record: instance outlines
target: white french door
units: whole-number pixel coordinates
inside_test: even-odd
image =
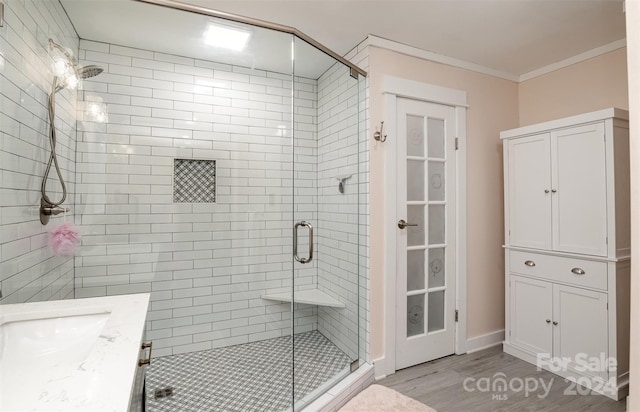
[[[408,99],[398,98],[396,107],[397,147],[397,213],[396,238],[397,251],[396,284],[396,370],[452,354],[455,350],[455,301],[456,297],[455,272],[455,218],[456,214],[455,183],[455,107]]]

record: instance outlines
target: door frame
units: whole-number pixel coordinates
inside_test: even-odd
[[[385,354],[383,371],[384,375],[390,375],[396,372],[396,252],[396,234],[397,206],[396,202],[397,174],[397,140],[394,135],[397,129],[396,120],[397,98],[405,98],[455,107],[455,135],[458,139],[458,149],[455,154],[456,170],[455,190],[456,194],[456,238],[454,249],[456,264],[455,276],[456,280],[456,307],[460,316],[455,324],[455,354],[466,354],[467,342],[467,296],[466,289],[467,277],[466,248],[466,122],[467,92],[392,76],[384,76],[382,91],[385,107],[384,111],[390,137],[386,143],[385,158],[385,207],[384,222],[385,250],[384,285],[384,318]]]

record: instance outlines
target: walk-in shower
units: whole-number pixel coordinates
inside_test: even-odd
[[[363,202],[365,185],[364,84],[366,73],[293,28],[232,16],[168,0],[26,2],[5,0],[5,5],[25,23],[8,22],[8,34],[15,42],[1,60],[10,69],[7,96],[25,98],[26,113],[17,103],[12,113],[1,112],[4,136],[16,146],[16,156],[36,158],[28,163],[16,162],[16,181],[28,188],[3,188],[3,202],[11,202],[3,219],[3,243],[12,232],[19,240],[2,251],[2,302],[12,303],[63,297],[81,298],[136,293],[151,293],[145,341],[153,340],[153,357],[147,380],[147,404],[150,411],[187,410],[263,411],[300,410],[357,368],[366,357],[365,265]],[[53,224],[62,220],[52,212],[58,206],[72,210],[67,215],[83,235],[75,257],[53,256],[46,246],[46,228],[38,223],[37,208],[41,196]],[[70,75],[51,81],[48,36],[57,40],[52,47],[65,59],[57,69]],[[53,166],[64,189],[44,187]],[[21,31],[37,30],[24,45],[13,35],[16,27]],[[23,78],[11,68],[33,61]],[[30,238],[19,237],[31,230],[38,231]],[[68,89],[80,79],[77,90]]]
[[[104,67],[103,74],[84,81],[79,91],[74,204],[75,222],[82,232],[82,243],[75,264],[75,298],[145,292],[152,293],[145,339],[153,340],[154,358],[147,379],[147,399],[150,410],[299,410],[356,368],[365,356],[363,276],[360,269],[361,217],[362,154],[365,73],[294,29],[217,13],[167,0],[107,2],[61,1],[80,36],[79,63]],[[101,104],[107,116],[94,118],[87,107]]]

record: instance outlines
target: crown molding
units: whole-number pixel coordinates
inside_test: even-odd
[[[383,38],[374,35],[370,35],[360,45],[382,48],[410,56],[480,73],[520,83],[531,79],[587,60],[616,50],[622,48],[626,47],[626,39],[621,39],[613,42],[587,51],[552,64],[537,69],[521,75],[505,72],[463,60],[424,50],[419,48]]]
[[[626,38],[624,38],[613,42],[587,51],[571,57],[526,73],[519,76],[519,82],[523,82],[549,73],[587,60],[622,48],[626,47]]]
[[[428,51],[373,35],[368,35],[368,45],[375,47],[391,50],[402,54],[452,66],[512,81],[519,82],[519,76],[499,70],[493,69],[477,64],[463,60]]]

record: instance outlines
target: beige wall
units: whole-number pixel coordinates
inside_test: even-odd
[[[522,126],[611,107],[628,108],[627,66],[626,55],[626,47],[523,82],[519,83],[519,96],[520,126]]]
[[[468,268],[468,338],[504,329],[504,260],[502,246],[504,241],[503,224],[503,194],[502,147],[499,138],[499,131],[518,126],[518,85],[513,82],[404,55],[394,52],[372,47],[370,51],[370,130],[376,130],[380,121],[385,120],[384,105],[381,90],[383,76],[389,75],[466,91],[469,108],[467,112],[467,144],[468,248],[467,260]],[[371,355],[374,360],[384,355],[384,244],[384,181],[385,177],[384,152],[387,144],[372,143],[370,155],[371,203]]]
[[[629,91],[631,155],[631,210],[637,210],[640,206],[640,73],[640,1],[628,1],[626,14],[628,54]],[[640,271],[638,263],[632,264],[631,283],[631,327],[630,386],[629,411],[640,411]],[[636,213],[632,213],[631,229],[632,233],[632,262],[637,262],[640,257],[640,216]]]

